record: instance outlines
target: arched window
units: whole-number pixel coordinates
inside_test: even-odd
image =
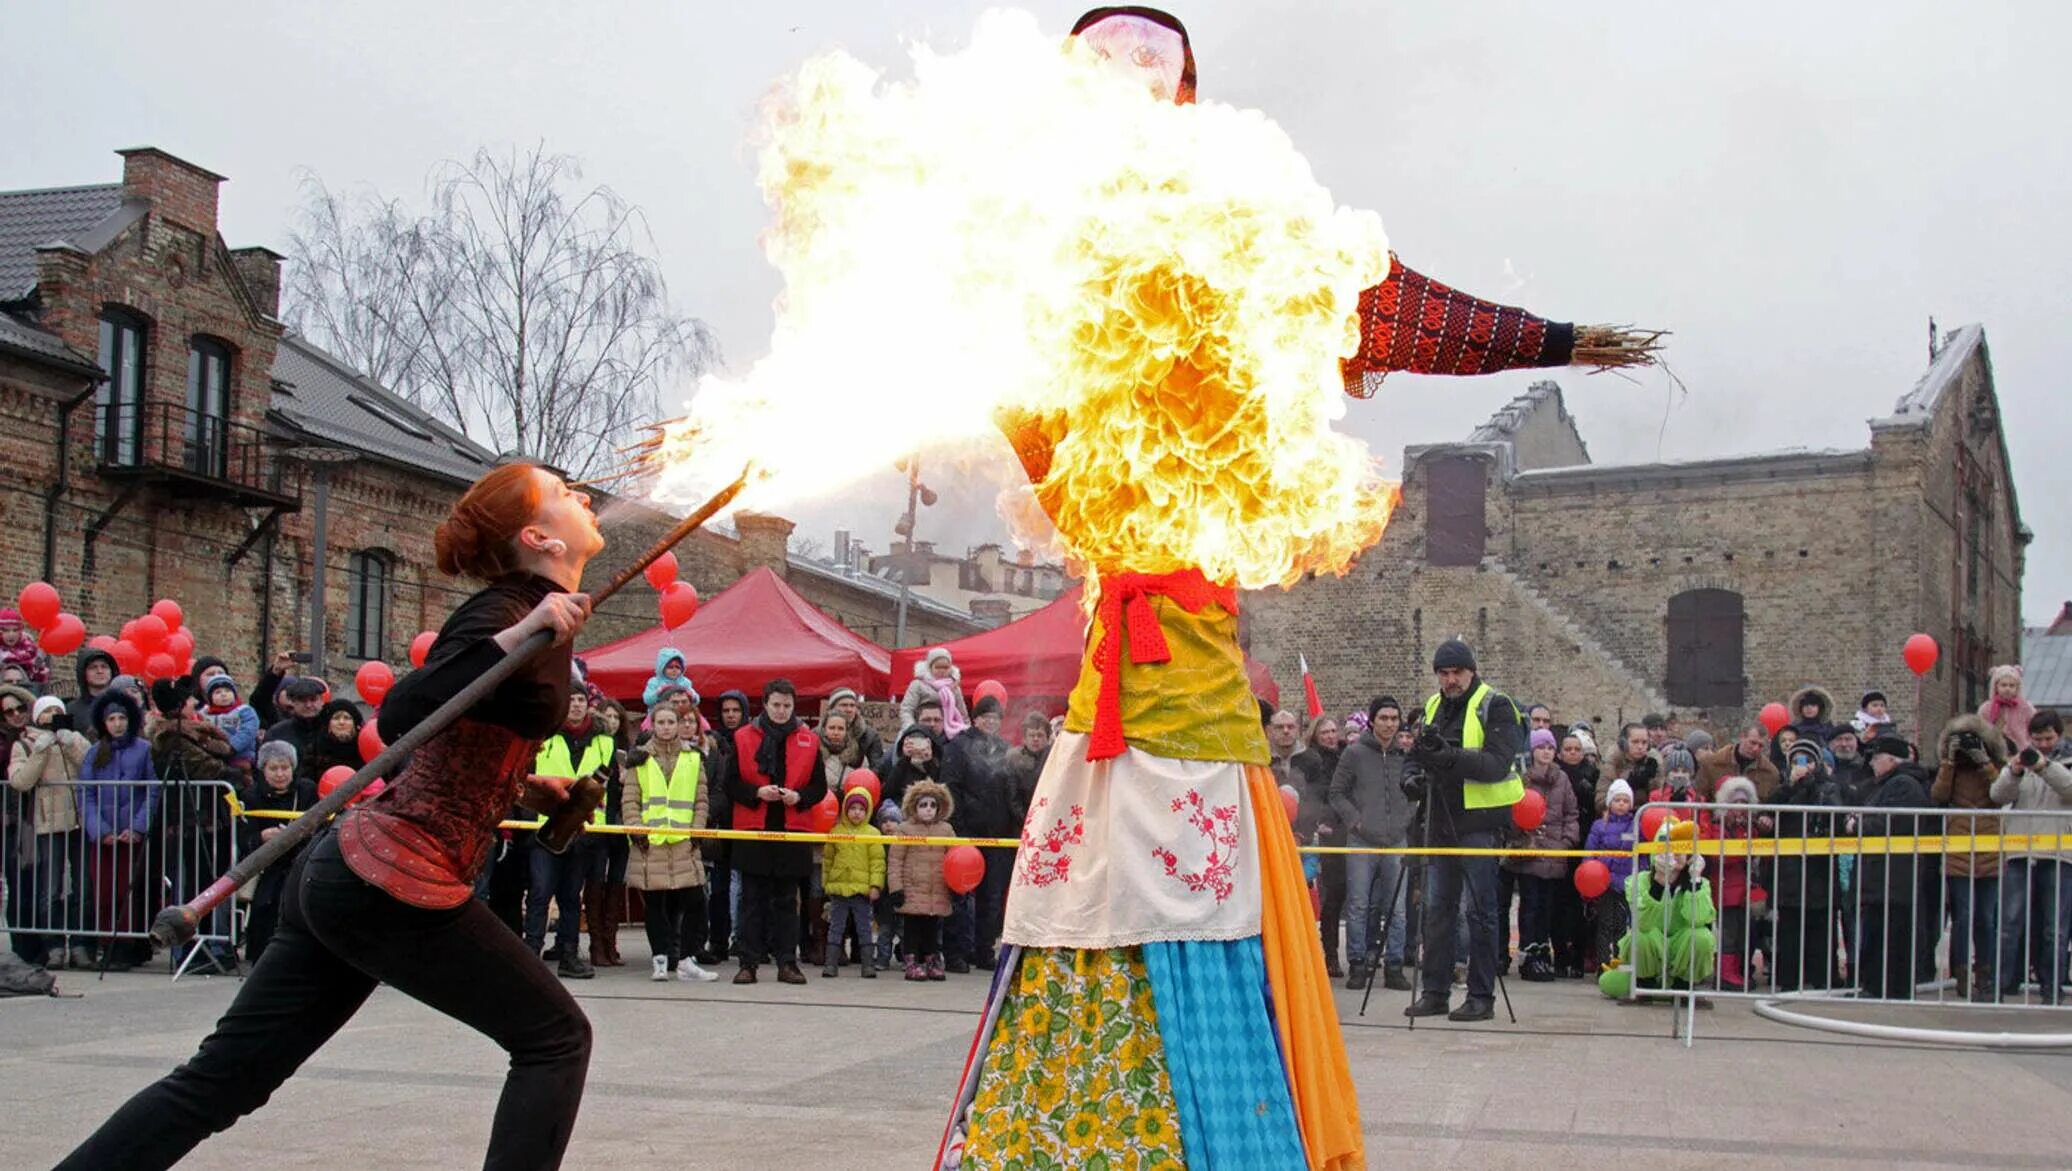
[[[387,614],[393,574],[393,562],[389,554],[376,550],[361,550],[350,555],[347,571],[349,593],[344,632],[345,653],[350,657],[364,660],[384,658],[387,634]]]
[[[116,306],[103,311],[99,325],[99,363],[107,377],[96,389],[96,454],[101,464],[126,467],[139,463],[149,327],[140,316]]]
[[[198,336],[192,340],[188,357],[187,397],[183,428],[185,446],[183,463],[190,472],[221,479],[225,473],[229,408],[231,355],[228,346],[218,340]]]
[[[1745,699],[1744,648],[1745,612],[1741,595],[1729,590],[1706,588],[1686,591],[1669,598],[1667,620],[1667,669],[1665,688],[1670,701],[1679,706],[1706,707],[1740,707]]]

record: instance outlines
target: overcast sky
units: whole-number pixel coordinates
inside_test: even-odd
[[[2062,372],[2072,368],[2066,272],[2072,253],[2072,139],[2061,123],[2072,102],[2062,48],[2072,41],[2072,4],[2030,3],[1489,3],[1194,0],[1173,5],[1193,34],[1203,96],[1262,109],[1285,126],[1341,202],[1378,210],[1405,261],[1447,282],[1560,319],[1641,323],[1675,330],[1668,358],[1690,393],[1678,396],[1664,376],[1560,378],[1597,463],[1696,458],[1785,447],[1855,448],[1926,367],[1928,320],[1986,325],[2031,549],[2023,609],[2035,623],[2072,597],[2072,530],[2055,511],[2072,487]],[[833,45],[897,70],[908,39],[958,43],[984,2],[439,3],[104,5],[14,4],[5,20],[10,99],[0,111],[0,188],[112,182],[118,147],[153,144],[226,175],[221,224],[231,244],[285,247],[299,169],[414,199],[432,165],[488,144],[545,142],[646,210],[676,301],[713,325],[732,364],[743,367],[765,348],[776,281],[755,243],[764,219],[746,141],[761,93],[805,56]],[[1531,381],[1524,375],[1475,380],[1395,378],[1348,423],[1396,467],[1403,445],[1458,437]],[[901,497],[889,473],[869,494],[802,520],[805,537],[847,520],[880,550]],[[990,495],[977,488],[922,522],[956,544],[984,539]],[[1082,5],[1035,0],[1025,5],[1063,32]]]

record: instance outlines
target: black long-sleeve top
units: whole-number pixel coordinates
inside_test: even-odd
[[[379,730],[384,742],[392,743],[502,659],[506,652],[494,641],[497,634],[521,620],[551,593],[562,592],[559,585],[537,575],[515,574],[500,579],[466,599],[445,622],[422,667],[407,674],[392,687],[379,711]],[[563,643],[540,654],[466,714],[471,719],[500,727],[536,742],[555,732],[566,716],[571,682],[572,646]]]

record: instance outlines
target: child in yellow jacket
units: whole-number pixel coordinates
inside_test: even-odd
[[[886,878],[886,856],[880,831],[871,823],[872,799],[868,789],[854,785],[843,796],[842,818],[829,833],[845,840],[831,841],[823,846],[822,883],[829,908],[829,922],[823,978],[837,978],[843,949],[845,926],[853,926],[858,938],[863,978],[875,978],[877,971],[873,961],[873,905],[884,889]]]

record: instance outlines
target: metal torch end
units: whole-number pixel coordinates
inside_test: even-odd
[[[198,917],[184,905],[166,907],[154,919],[150,933],[153,940],[159,946],[169,949],[180,946],[192,940],[198,932]]]

